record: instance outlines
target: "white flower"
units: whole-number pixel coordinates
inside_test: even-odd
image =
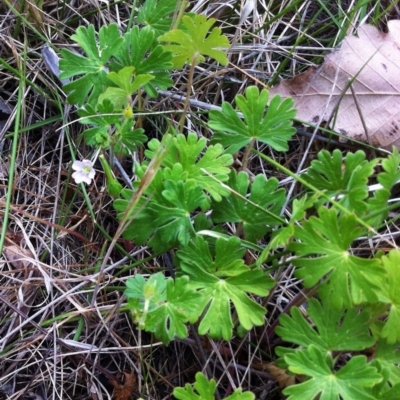
[[[77,184],[84,182],[87,184],[90,184],[95,175],[95,171],[93,167],[93,163],[89,160],[83,160],[81,161],[74,161],[72,167],[75,171],[77,171],[72,174],[72,178],[74,179]]]

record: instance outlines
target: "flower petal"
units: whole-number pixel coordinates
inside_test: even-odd
[[[90,184],[92,179],[85,174],[79,171],[72,173],[72,178],[74,179],[77,184],[79,184],[83,182],[87,184]]]
[[[87,167],[92,168],[93,166],[93,165],[92,161],[85,159],[81,161],[83,162],[82,163],[83,167]]]
[[[76,170],[77,171],[82,171],[83,167],[84,167],[83,162],[76,160],[72,165],[72,169]]]

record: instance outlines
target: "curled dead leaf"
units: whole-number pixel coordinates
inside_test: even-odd
[[[286,370],[277,367],[275,363],[269,363],[264,365],[264,369],[268,371],[276,380],[280,388],[284,388],[292,385],[296,383],[296,377],[293,375],[289,375]]]
[[[114,388],[113,400],[129,400],[132,396],[137,387],[137,381],[134,372],[123,371],[117,375],[115,380],[110,380],[110,382]]]
[[[349,137],[359,140],[367,141],[376,146],[391,149],[392,145],[400,148],[400,20],[393,20],[388,23],[389,33],[380,32],[376,27],[367,24],[358,28],[358,36],[350,35],[344,39],[341,48],[327,55],[322,66],[318,68],[311,68],[289,80],[285,80],[271,90],[271,95],[278,94],[284,97],[291,96],[294,100],[298,119],[312,123],[328,121],[331,129]]]

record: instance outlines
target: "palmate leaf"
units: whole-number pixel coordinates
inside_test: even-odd
[[[135,151],[138,147],[142,145],[147,141],[147,137],[143,128],[134,128],[135,122],[133,119],[123,119],[118,123],[116,125],[116,131],[113,136],[119,135],[115,139],[114,150],[115,154],[120,154],[127,155]]]
[[[155,98],[157,95],[156,88],[166,89],[172,85],[172,80],[168,71],[173,68],[172,57],[172,53],[164,50],[164,48],[155,41],[155,34],[152,28],[148,27],[140,28],[136,25],[124,35],[124,43],[114,55],[115,60],[111,62],[110,71],[118,71],[125,67],[129,67],[133,68],[132,73],[136,78],[139,75],[150,75],[153,77],[151,82],[145,82],[144,87],[148,94]]]
[[[159,36],[170,30],[172,23],[172,19],[171,15],[173,14],[175,10],[177,5],[176,0],[146,0],[143,5],[139,11],[137,21],[151,28],[155,32],[156,36]]]
[[[305,180],[321,190],[325,190],[327,195],[335,199],[350,211],[355,211],[359,215],[363,213],[367,210],[367,205],[366,200],[368,196],[368,178],[373,174],[377,160],[369,161],[365,160],[365,154],[362,150],[355,153],[348,153],[344,159],[340,151],[336,149],[332,154],[324,150],[318,153],[318,160],[313,160],[308,170],[303,176]]]
[[[109,99],[114,105],[115,109],[121,109],[131,104],[131,95],[137,92],[140,88],[144,86],[154,79],[154,76],[149,74],[141,74],[133,75],[134,67],[126,67],[117,72],[110,72],[107,76],[110,81],[114,83],[117,87],[108,87],[105,92],[100,95],[98,101],[103,103],[104,99]]]
[[[252,242],[256,242],[264,236],[271,226],[277,226],[279,223],[279,214],[285,201],[285,193],[284,189],[278,189],[278,181],[274,178],[267,180],[264,175],[257,175],[250,186],[248,174],[244,172],[236,173],[236,171],[232,171],[229,178],[228,186],[243,197],[239,197],[234,193],[230,193],[229,197],[225,197],[219,202],[214,201],[211,207],[212,211],[212,220],[217,223],[224,223],[229,222],[240,223],[244,234],[244,239]],[[249,187],[250,187],[250,196],[247,196]],[[263,212],[266,209],[269,213]],[[261,208],[256,207],[255,204]]]
[[[400,384],[396,384],[396,385],[383,389],[380,393],[376,394],[374,394],[374,399],[379,400],[398,400],[400,391]]]
[[[134,122],[132,118],[128,120],[121,116],[121,113],[116,113],[114,105],[107,97],[102,103],[98,103],[95,109],[91,104],[86,104],[77,111],[81,118],[80,121],[83,124],[90,124],[92,127],[84,131],[84,135],[86,144],[108,149],[113,142],[117,142],[114,147],[115,153],[122,153],[126,154],[125,148],[131,151],[135,151],[136,147],[143,144],[147,139],[142,128],[133,129]],[[116,127],[114,135],[110,137],[110,133],[112,125]],[[115,139],[118,135],[118,140]]]
[[[306,210],[312,207],[317,202],[319,195],[315,194],[309,197],[306,195],[298,199],[294,199],[292,206],[291,215],[287,225],[279,228],[274,231],[271,239],[267,247],[264,249],[263,254],[271,250],[277,249],[278,247],[287,246],[291,240],[294,234],[295,225],[304,218],[306,214]],[[261,263],[266,259],[262,255],[257,261],[257,265],[261,265]]]
[[[395,344],[389,344],[383,339],[378,341],[376,348],[375,357],[371,364],[372,366],[376,367],[379,373],[381,373],[384,378],[382,382],[373,388],[373,394],[377,400],[397,400],[400,392],[400,351],[397,343]]]
[[[384,171],[378,174],[377,179],[382,184],[383,188],[376,190],[373,196],[368,197],[368,180],[374,173],[374,168],[379,160],[366,161],[364,152],[348,153],[344,158],[339,150],[335,150],[332,154],[326,151],[322,151],[318,153],[318,160],[312,161],[311,166],[303,176],[305,180],[322,190],[325,190],[327,194],[347,208],[363,218],[367,223],[374,227],[378,227],[387,216],[388,212],[388,201],[390,197],[390,192],[395,183],[400,179],[400,175],[399,164],[400,160],[397,149],[386,159],[382,160],[382,166]],[[321,200],[320,205],[321,203],[326,200]]]
[[[363,302],[376,302],[385,273],[381,260],[377,259],[366,259],[355,256],[349,253],[349,248],[353,240],[359,236],[362,231],[353,215],[339,215],[335,209],[328,209],[322,206],[318,210],[318,217],[312,217],[301,226],[295,226],[295,237],[298,241],[291,244],[290,248],[299,257],[292,261],[297,268],[295,273],[298,278],[303,279],[306,287],[314,286],[321,280],[323,280],[319,293],[322,298],[329,301],[332,306],[338,309]]]
[[[382,159],[382,166],[384,171],[377,175],[377,179],[380,184],[387,190],[391,190],[394,185],[400,180],[400,156],[397,148],[394,147],[392,153],[386,158]]]
[[[209,32],[216,20],[212,18],[207,19],[207,16],[194,14],[195,15],[185,15],[182,19],[182,24],[186,30],[179,29],[175,29],[166,33],[157,39],[161,42],[173,43],[164,45],[165,49],[172,52],[174,66],[179,69],[186,63],[191,64],[194,62],[198,64],[205,61],[205,56],[211,57],[223,65],[228,65],[228,60],[227,55],[221,48],[229,49],[229,43],[228,39],[219,28],[214,28]]]
[[[190,213],[204,204],[204,195],[200,187],[193,180],[189,180],[184,183],[180,182],[167,181],[165,184],[165,189],[162,194],[165,199],[164,205],[152,201],[149,206],[154,216],[153,225],[157,227],[157,231],[149,242],[149,246],[153,247],[156,251],[166,243],[178,243],[182,245],[187,245],[191,236],[194,234]]]
[[[90,73],[86,74],[63,86],[63,90],[68,94],[68,101],[70,104],[74,104],[78,106],[81,106],[86,103],[95,106],[97,102],[99,97],[110,84],[111,82],[108,80],[106,71],[103,70],[96,73]]]
[[[162,273],[152,274],[147,281],[143,276],[138,274],[133,278],[129,278],[126,283],[127,288],[124,292],[128,299],[134,300],[129,304],[135,305],[134,313],[137,315],[136,319],[140,324],[140,328],[150,332],[154,332],[155,336],[161,340],[164,344],[168,344],[176,335],[179,338],[186,338],[188,335],[186,323],[197,321],[200,310],[199,306],[201,295],[197,292],[189,287],[188,282],[188,277],[180,277],[174,281],[170,278],[165,278]]]
[[[153,234],[157,229],[153,222],[156,217],[151,206],[152,203],[157,203],[165,206],[165,199],[162,193],[165,189],[165,181],[171,181],[177,183],[187,181],[187,173],[183,172],[181,164],[176,164],[172,170],[168,174],[160,168],[156,173],[144,194],[139,201],[137,207],[131,212],[130,217],[134,218],[133,222],[127,227],[123,234],[124,238],[134,240],[136,244],[141,245],[145,243]],[[122,198],[114,201],[114,207],[118,212],[118,219],[123,215],[130,200],[135,192],[132,190],[126,189],[121,192]],[[137,180],[132,184],[136,190],[139,187],[148,167],[148,163],[144,162],[142,164],[136,163],[134,169]],[[165,248],[173,247],[174,244],[170,244]],[[204,195],[204,201],[207,202],[207,199]],[[206,205],[202,203],[202,206]]]
[[[208,244],[203,237],[197,236],[188,246],[177,252],[177,258],[182,274],[188,275],[190,279],[189,285],[200,291],[203,297],[202,307],[206,309],[199,326],[199,334],[209,333],[211,337],[229,340],[232,336],[233,324],[231,314],[231,303],[233,303],[239,322],[244,329],[248,330],[255,326],[261,326],[264,322],[265,309],[249,297],[247,293],[263,296],[268,295],[268,289],[274,285],[274,281],[260,269],[251,270],[242,260],[245,251],[240,246],[240,240],[233,237],[227,240],[220,238],[216,240],[214,256],[212,255]]]
[[[132,278],[127,279],[126,284],[126,288],[124,292],[125,295],[131,302],[136,304],[138,309],[134,311],[142,317],[143,312],[147,313],[157,307],[158,303],[163,303],[166,299],[166,286],[167,280],[162,273],[152,274],[148,280],[142,274],[137,274]]]
[[[153,235],[157,228],[154,225],[154,216],[148,205],[151,200],[143,195],[136,208],[132,212],[130,216],[134,218],[132,222],[127,226],[123,233],[123,237],[128,240],[132,240],[137,245],[142,245]],[[123,189],[120,194],[125,198],[118,199],[114,201],[113,206],[117,212],[118,219],[121,219],[125,213],[129,202],[134,193],[134,191],[127,189]]]
[[[311,378],[302,383],[291,386],[283,390],[284,394],[289,396],[287,400],[313,400],[317,398],[320,400],[376,400],[366,389],[371,388],[382,380],[382,377],[373,366],[367,364],[365,356],[353,356],[346,365],[337,371],[332,371],[333,363],[332,356],[311,344],[307,350],[298,350],[285,356],[285,360],[289,366],[290,371],[299,374],[305,375]]]
[[[266,144],[278,151],[284,151],[288,150],[288,140],[295,134],[295,129],[292,125],[292,120],[295,116],[296,111],[293,108],[293,100],[289,98],[282,100],[279,96],[275,96],[271,101],[267,110],[267,105],[269,96],[269,92],[264,89],[260,92],[256,86],[249,86],[245,92],[245,96],[239,94],[235,98],[236,104],[243,115],[242,119],[230,104],[225,101],[222,105],[222,111],[213,110],[209,112],[210,120],[208,124],[216,132],[211,143],[220,143],[227,148],[227,151],[232,154],[249,144],[252,140],[256,140]]]
[[[79,109],[78,112],[79,117],[82,124],[91,125],[104,126],[108,128],[117,123],[121,119],[121,114],[115,111],[115,108],[113,104],[110,100],[107,99],[100,103],[95,107],[94,107],[89,104],[87,104]]]
[[[164,135],[163,142],[168,149],[161,165],[170,171],[175,168],[178,163],[182,166],[182,174],[186,174],[187,179],[192,179],[213,197],[216,201],[220,201],[222,197],[228,195],[229,191],[221,185],[218,181],[225,182],[229,179],[230,166],[233,162],[232,156],[224,153],[223,147],[219,144],[208,146],[205,138],[198,138],[196,134],[191,132],[187,137],[181,134],[174,137],[170,134]],[[160,143],[157,139],[153,139],[148,144],[149,149],[145,153],[151,160],[160,145]]]
[[[369,214],[367,216],[366,220],[372,227],[379,227],[382,222],[387,218],[388,212],[388,201],[391,195],[391,190],[396,183],[400,180],[400,157],[397,148],[393,148],[393,152],[388,157],[383,159],[381,164],[382,164],[383,171],[377,175],[377,180],[384,188],[374,191],[374,197],[371,197],[368,201]]]
[[[400,253],[397,249],[391,251],[388,256],[382,257],[383,265],[387,273],[381,287],[383,296],[380,300],[390,305],[387,319],[381,332],[381,337],[386,339],[389,344],[393,344],[400,341]]]
[[[147,198],[143,197],[132,214],[134,218],[123,234],[124,238],[134,240],[137,245],[144,244],[148,239],[148,245],[153,248],[155,252],[162,252],[179,245],[187,245],[190,239],[195,233],[191,219],[191,213],[197,209],[201,209],[203,206],[208,204],[201,187],[197,185],[194,180],[180,181],[177,182],[169,180],[162,183],[164,190],[157,196]],[[119,199],[114,202],[114,208],[119,212],[118,217],[121,218],[125,211],[129,200],[125,199]]]
[[[184,388],[180,387],[175,388],[173,392],[174,397],[180,400],[215,400],[216,382],[213,378],[209,382],[206,377],[202,373],[198,372],[195,377],[196,382],[192,385],[186,384]]]
[[[90,24],[87,28],[82,26],[77,29],[76,34],[72,35],[71,39],[78,43],[87,56],[82,56],[65,49],[61,50],[60,69],[62,72],[59,79],[64,79],[80,75],[84,76],[64,86],[65,90],[70,93],[68,97],[69,102],[79,106],[83,105],[89,95],[89,101],[93,106],[96,102],[98,97],[107,86],[108,81],[106,77],[106,66],[110,58],[118,49],[123,44],[123,39],[120,35],[119,30],[116,24],[102,27],[99,32],[98,39],[96,40],[94,26]]]
[[[296,307],[291,307],[290,316],[283,313],[279,320],[281,325],[276,328],[276,332],[284,340],[305,347],[307,347],[312,344],[318,347],[323,351],[358,351],[372,346],[376,342],[369,332],[369,321],[370,315],[366,312],[359,312],[356,308],[352,308],[346,311],[333,309],[328,302],[322,304],[315,299],[310,299],[308,303],[307,313],[310,320],[314,323],[314,327],[305,319],[300,310]]]
[[[109,130],[112,125],[118,123],[121,117],[120,114],[116,114],[112,103],[107,99],[102,104],[98,104],[96,109],[89,104],[87,104],[78,110],[78,115],[81,117],[80,122],[83,124],[91,125],[92,127],[84,131],[84,135],[86,144],[102,148],[109,148],[110,144],[110,139]]]
[[[180,387],[175,388],[173,392],[174,397],[180,400],[215,400],[216,382],[214,379],[208,380],[202,373],[198,372],[195,377],[196,382],[192,385],[186,384],[184,388]],[[254,400],[254,394],[250,392],[242,392],[242,388],[238,388],[229,396],[224,399],[227,400]]]

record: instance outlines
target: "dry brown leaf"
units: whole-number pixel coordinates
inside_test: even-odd
[[[32,263],[28,260],[34,258],[31,252],[16,245],[5,245],[3,251],[3,253],[7,260],[18,270],[23,270],[28,268]]]
[[[110,380],[110,382],[114,387],[114,391],[113,400],[130,400],[133,393],[136,389],[137,385],[136,377],[134,372],[129,372],[125,371],[119,374],[118,379]]]
[[[284,388],[293,385],[296,381],[296,377],[293,375],[289,375],[286,370],[280,368],[274,363],[269,363],[265,365],[264,364],[264,369],[268,371],[276,380],[279,385],[280,388]]]
[[[358,30],[358,37],[352,35],[345,38],[340,49],[326,56],[324,64],[318,68],[311,68],[289,80],[283,81],[277,86],[271,90],[271,95],[278,93],[284,97],[291,96],[294,100],[298,119],[313,123],[329,121],[339,102],[336,120],[332,119],[330,127],[340,133],[358,140],[368,141],[360,116],[360,112],[365,123],[370,141],[373,145],[390,149],[393,145],[400,149],[400,20],[393,20],[388,23],[389,33],[384,33],[370,25],[363,25]],[[353,93],[348,81],[355,78],[351,84]],[[359,113],[357,107],[357,102],[360,109]]]

